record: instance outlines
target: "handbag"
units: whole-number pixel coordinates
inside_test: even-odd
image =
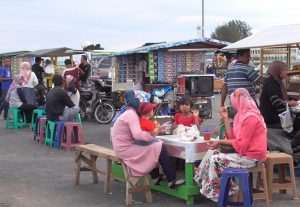
[[[229,145],[221,144],[219,147],[221,153],[237,153],[233,146],[231,145]]]
[[[293,131],[293,121],[290,110],[287,102],[286,106],[286,110],[283,112],[279,114],[280,119],[282,128],[283,128],[283,130],[289,133]]]

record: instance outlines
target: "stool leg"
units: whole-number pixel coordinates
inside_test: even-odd
[[[110,189],[111,176],[112,164],[112,160],[106,159],[106,169],[105,176],[104,189],[104,193],[109,193]]]
[[[98,183],[98,178],[96,165],[96,161],[97,157],[93,155],[90,154],[91,165],[93,177],[93,183],[96,184]]]
[[[268,176],[267,178],[268,192],[269,200],[272,200],[272,186],[273,182],[274,170],[274,165],[272,163],[268,163],[270,164],[267,164],[267,172]]]
[[[229,188],[230,177],[228,177],[224,175],[222,175],[221,180],[220,194],[219,196],[218,203],[217,207],[222,207],[226,206],[228,202]]]
[[[249,181],[249,175],[243,175],[244,179],[240,179],[239,181],[244,183],[242,183],[243,199],[243,207],[251,207],[253,202],[252,194],[251,189],[251,187]]]
[[[292,188],[293,194],[293,199],[299,199],[297,191],[296,184],[294,169],[293,161],[291,160],[289,163],[290,173],[291,179],[290,177],[291,181],[292,185],[293,185],[293,190]]]
[[[285,183],[285,164],[280,164],[279,167],[279,183]],[[283,190],[279,190],[279,193],[284,194],[286,194],[287,193],[285,189],[281,189]]]
[[[144,184],[145,186],[149,186],[149,189],[145,191],[146,199],[148,203],[152,203],[153,202],[151,189],[150,186],[148,178],[148,176],[144,176]]]
[[[77,151],[79,152],[76,152],[76,156],[75,160],[76,166],[75,181],[75,184],[78,185],[79,185],[80,178],[81,162],[81,156],[82,152],[81,151]]]
[[[262,169],[262,172],[258,174],[260,174],[262,178],[262,180],[264,191],[266,206],[267,207],[271,206],[270,205],[269,203],[269,199],[268,188],[267,183],[266,170],[264,166]]]

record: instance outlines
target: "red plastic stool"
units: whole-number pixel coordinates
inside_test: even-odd
[[[79,144],[83,144],[84,143],[83,132],[81,124],[77,122],[66,122],[64,125],[63,134],[61,138],[61,148],[63,147],[67,149],[67,151],[70,151],[71,148],[74,147]]]
[[[39,133],[37,139],[40,144],[44,144],[45,136],[45,128],[47,120],[47,118],[45,117],[41,117],[39,121]]]

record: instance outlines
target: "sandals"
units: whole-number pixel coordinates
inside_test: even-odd
[[[172,184],[169,184],[169,188],[170,188],[174,189],[176,186],[185,184],[185,180],[183,179],[179,179],[177,178],[170,183]]]
[[[160,185],[160,182],[165,179],[164,175],[161,174],[161,176],[160,174],[158,178],[155,178],[158,180],[153,184],[156,185]]]

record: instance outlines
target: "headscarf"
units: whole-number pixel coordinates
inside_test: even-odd
[[[27,84],[31,76],[31,72],[32,73],[30,64],[27,62],[22,62],[20,66],[20,75],[23,76],[23,80],[25,84]]]
[[[281,72],[286,69],[286,64],[280,61],[275,61],[270,64],[268,69],[267,72],[270,75],[278,82],[281,88],[281,91],[283,95],[283,99],[286,100],[288,100],[287,92],[280,76]]]
[[[135,92],[133,90],[127,91],[124,96],[125,100],[125,105],[121,107],[120,111],[118,112],[112,121],[112,123],[113,125],[120,116],[122,114],[130,107],[134,109],[136,110],[134,111],[138,111],[139,104],[140,102],[139,98],[136,98],[135,96]]]
[[[237,112],[234,118],[234,125],[233,129],[235,137],[239,139],[240,135],[242,129],[243,121],[250,116],[252,116],[256,117],[264,128],[266,129],[266,126],[263,118],[255,102],[251,97],[247,89],[242,88],[238,88],[230,95],[231,101],[232,106]]]
[[[6,101],[9,102],[9,99],[12,92],[18,88],[22,88],[21,84],[23,79],[24,78],[20,75],[17,75],[13,77],[13,80],[7,92],[7,94],[5,98]]]

